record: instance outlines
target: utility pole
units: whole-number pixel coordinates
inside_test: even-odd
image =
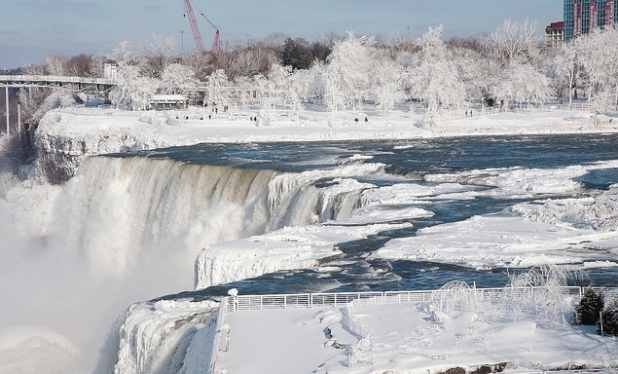
[[[10,134],[9,123],[9,112],[10,114],[9,105],[9,89],[8,84],[5,88],[6,108],[6,132],[7,138]]]
[[[410,27],[412,26],[408,25],[406,26],[407,28],[407,36],[409,39],[410,33]]]
[[[180,31],[181,37],[181,54],[184,54],[184,35],[185,31],[183,30]]]
[[[17,108],[18,120],[18,134],[21,141],[21,133],[22,135],[21,126],[21,106],[18,102]]]

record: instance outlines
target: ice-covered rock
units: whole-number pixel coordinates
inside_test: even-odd
[[[135,374],[204,373],[209,363],[213,339],[216,331],[218,303],[213,301],[194,302],[178,300],[164,300],[151,303],[143,303],[132,305],[119,329],[119,343],[117,360],[114,365],[113,370],[114,374]]]

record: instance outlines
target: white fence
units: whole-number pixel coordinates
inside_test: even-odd
[[[379,304],[422,302],[436,300],[448,300],[456,297],[455,292],[447,289],[439,290],[417,291],[354,292],[338,293],[292,294],[268,295],[243,295],[229,298],[226,307],[226,312],[250,310],[293,309],[310,309],[327,308],[343,306],[352,302],[362,305]],[[544,287],[507,287],[503,288],[471,288],[470,291],[477,300],[495,300],[533,297],[547,288]],[[565,295],[572,296],[578,300],[583,293],[584,288],[577,286],[565,286],[558,289]],[[618,288],[613,289],[599,288],[594,291],[606,293],[618,294]]]

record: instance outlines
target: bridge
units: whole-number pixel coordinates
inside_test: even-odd
[[[115,79],[82,77],[72,76],[54,76],[32,75],[0,75],[0,87],[19,88],[27,87],[58,88],[79,91],[92,88],[98,88],[97,92],[103,92],[111,88],[116,85]]]
[[[9,116],[10,112],[9,107],[9,88],[46,88],[61,89],[79,92],[88,92],[98,94],[102,93],[105,94],[111,90],[116,84],[115,79],[68,76],[21,75],[0,75],[0,87],[5,87],[6,109],[6,134],[9,135]],[[19,104],[18,107],[18,122],[20,122],[19,115]]]

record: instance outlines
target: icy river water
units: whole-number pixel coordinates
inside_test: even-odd
[[[441,182],[472,186],[478,190],[487,190],[497,188],[486,180],[488,176],[500,179],[500,175],[509,175],[509,170],[544,170],[553,176],[570,167],[618,160],[618,135],[598,135],[589,135],[482,137],[404,140],[336,142],[221,144],[203,144],[144,152],[139,155],[157,159],[162,158],[193,164],[233,166],[239,168],[263,169],[297,173],[309,171],[332,170],[347,164],[358,163],[384,164],[384,173],[353,177],[359,182],[382,186],[404,183],[430,186],[439,183],[427,176],[438,175]],[[338,244],[343,254],[322,260],[323,273],[312,269],[279,272],[258,277],[167,297],[189,296],[199,298],[225,294],[232,286],[240,289],[243,294],[254,294],[388,290],[435,289],[452,280],[462,280],[480,287],[497,287],[505,285],[508,281],[506,268],[480,271],[450,264],[401,260],[367,259],[369,254],[393,238],[413,236],[419,228],[466,220],[472,216],[499,212],[518,203],[550,198],[555,199],[592,196],[618,182],[616,170],[605,168],[600,172],[593,170],[576,178],[582,188],[570,193],[548,189],[542,193],[527,194],[515,193],[498,198],[489,194],[466,199],[437,198],[423,201],[422,208],[434,213],[433,217],[409,219],[402,215],[398,220],[412,223],[412,227],[384,232],[366,239]],[[586,269],[587,276],[596,285],[616,285],[618,269]],[[330,176],[313,183],[318,187],[334,183],[334,178]],[[548,181],[543,178],[544,173],[536,173],[542,176],[534,182],[541,186]],[[329,272],[334,267],[337,271]]]

